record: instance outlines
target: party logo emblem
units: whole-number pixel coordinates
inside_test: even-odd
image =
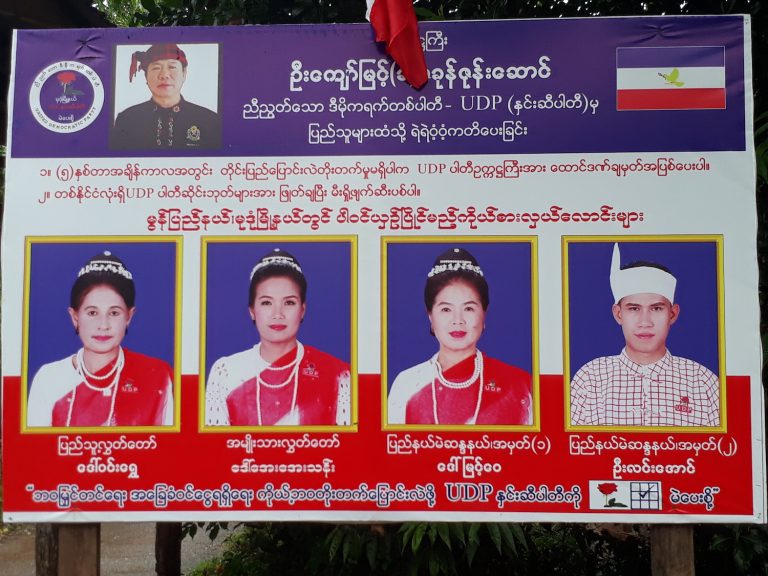
[[[33,81],[29,95],[30,108],[34,117],[39,124],[51,131],[61,133],[70,133],[82,130],[88,126],[98,117],[104,102],[104,89],[101,80],[94,70],[85,64],[74,61],[62,61],[50,65],[38,74]]]

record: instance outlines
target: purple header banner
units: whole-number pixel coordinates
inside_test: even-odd
[[[47,157],[278,156],[426,155],[466,153],[503,154],[711,151],[745,151],[744,70],[744,19],[740,17],[633,18],[421,23],[420,27],[430,78],[427,86],[418,92],[408,86],[367,25],[116,29],[17,31],[11,156],[19,158]],[[659,90],[693,86],[679,66],[724,66],[727,107],[719,109],[645,110],[617,110],[617,68],[640,66],[649,58]],[[174,44],[184,55],[184,68],[175,84],[154,81],[148,64]],[[181,89],[175,125],[162,119],[153,93]],[[660,51],[676,61],[652,58]],[[681,58],[690,51],[694,60]]]

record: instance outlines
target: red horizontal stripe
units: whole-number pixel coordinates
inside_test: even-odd
[[[692,89],[643,89],[621,90],[617,91],[617,110],[674,110],[697,109],[726,109],[725,88],[704,88]]]

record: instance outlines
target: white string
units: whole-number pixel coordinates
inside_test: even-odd
[[[115,409],[117,393],[117,387],[124,365],[125,357],[121,346],[119,347],[118,356],[114,366],[109,373],[114,375],[112,382],[107,387],[96,387],[89,383],[87,374],[92,375],[86,368],[83,359],[83,350],[81,347],[76,356],[76,370],[82,381],[88,388],[94,391],[100,392],[105,396],[111,396],[110,407],[107,419],[104,424],[106,426],[114,426],[113,420]],[[72,397],[69,406],[65,426],[70,427],[77,394],[77,390],[78,386],[75,386],[72,392]],[[114,387],[114,393],[111,391]]]
[[[483,362],[481,354],[478,349],[475,354],[475,359],[474,370],[471,376],[466,380],[462,382],[452,382],[448,380],[443,376],[442,367],[437,359],[438,355],[433,356],[433,362],[436,368],[438,380],[447,388],[456,389],[464,389],[470,386],[478,377],[482,370]]]
[[[460,383],[451,382],[445,379],[442,373],[442,368],[437,360],[437,354],[433,358],[433,362],[436,367],[437,373],[437,380],[449,389],[466,389],[479,377],[479,387],[477,400],[474,412],[472,418],[465,423],[472,425],[476,424],[481,405],[484,385],[483,360],[482,355],[478,349],[475,356],[475,365],[473,373],[470,379]],[[433,415],[435,425],[439,425],[437,394],[435,381],[433,378],[432,385]]]
[[[106,380],[112,376],[117,369],[119,360],[121,360],[123,355],[122,348],[120,347],[118,355],[118,359],[107,374],[100,376],[91,373],[87,368],[84,362],[84,347],[78,350],[76,359],[80,372],[89,378],[97,381]]]
[[[270,364],[264,370],[282,370],[290,367],[291,369],[288,376],[285,381],[277,384],[270,384],[264,381],[261,377],[261,372],[257,373],[256,380],[256,397],[258,425],[263,426],[261,402],[261,389],[262,385],[271,389],[279,389],[285,387],[292,379],[294,384],[292,396],[291,406],[288,414],[293,414],[296,407],[298,386],[298,372],[301,360],[303,360],[304,352],[304,348],[301,342],[297,342],[297,347],[296,358],[288,364],[283,366],[275,367]]]
[[[292,361],[287,364],[279,366],[273,366],[272,364],[268,364],[263,370],[268,370],[277,371],[284,370],[290,368],[299,363],[303,359],[304,353],[304,348],[302,343],[297,341],[297,348],[296,357]],[[280,387],[280,385],[271,385],[274,387]]]

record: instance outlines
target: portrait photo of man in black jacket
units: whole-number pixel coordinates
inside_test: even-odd
[[[110,147],[114,149],[147,150],[160,149],[186,150],[219,148],[221,144],[221,118],[212,109],[187,101],[181,93],[187,78],[189,63],[186,52],[175,43],[152,44],[147,50],[132,52],[128,81],[132,82],[143,71],[150,96],[149,100],[128,107],[117,114],[110,135]]]

